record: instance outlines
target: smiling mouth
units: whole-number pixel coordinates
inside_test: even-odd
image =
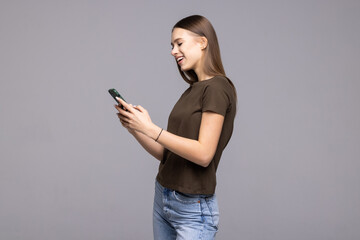
[[[177,59],[177,63],[180,64],[183,62],[184,57],[181,57]]]

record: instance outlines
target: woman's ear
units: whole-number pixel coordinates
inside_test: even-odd
[[[200,44],[202,50],[206,49],[207,45],[208,45],[208,41],[206,37],[202,37],[200,38],[200,42],[201,46]]]

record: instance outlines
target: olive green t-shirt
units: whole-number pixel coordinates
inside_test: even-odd
[[[157,181],[163,186],[183,193],[194,194],[214,194],[216,185],[216,171],[223,151],[230,139],[232,134],[236,108],[236,97],[234,91],[227,78],[220,76],[216,76],[210,79],[193,83],[180,97],[169,116],[167,131],[182,137],[198,140],[201,120],[202,112],[209,111],[224,115],[224,121],[222,130],[216,152],[209,166],[205,168],[181,157],[165,148],[163,158],[159,166],[159,171],[157,177]]]

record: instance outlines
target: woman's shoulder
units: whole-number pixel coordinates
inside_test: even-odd
[[[204,80],[197,82],[193,83],[194,86],[199,85],[205,86],[212,85],[230,85],[229,81],[227,77],[220,75],[216,75],[218,76],[211,77],[210,79]]]
[[[214,80],[210,83],[214,84],[225,85],[229,85],[230,87],[230,83],[228,78],[224,76],[220,75],[216,76],[215,76],[210,80]]]
[[[219,75],[205,81],[209,81],[208,82],[204,84],[208,87],[210,87],[220,89],[222,89],[226,91],[233,91],[233,88],[231,82],[230,84],[230,79],[224,76]]]

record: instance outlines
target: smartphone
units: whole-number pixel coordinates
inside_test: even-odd
[[[119,105],[119,101],[115,98],[118,97],[125,101],[126,102],[124,98],[120,95],[116,89],[112,88],[113,89],[109,89],[108,91],[110,94]],[[120,106],[123,110],[127,110],[122,106],[124,105],[120,105]]]

